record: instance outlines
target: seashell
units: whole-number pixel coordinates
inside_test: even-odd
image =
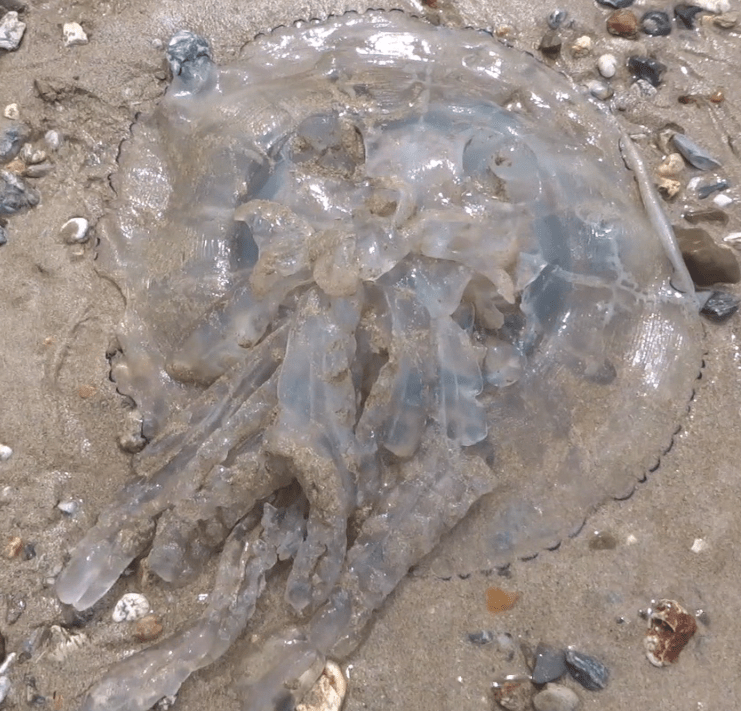
[[[189,674],[219,658],[245,629],[275,562],[292,560],[283,609],[272,611],[270,625],[285,625],[245,654],[237,692],[252,710],[294,706],[322,673],[326,655],[342,660],[359,644],[368,621],[412,566],[438,545],[435,565],[459,573],[496,567],[552,547],[580,530],[586,514],[612,497],[627,497],[668,447],[691,398],[702,354],[699,303],[639,152],[614,121],[549,68],[479,32],[434,26],[397,12],[371,12],[277,30],[248,44],[234,65],[216,66],[205,38],[179,31],[168,46],[173,82],[152,116],[138,119],[120,153],[115,205],[97,225],[99,267],[123,292],[127,307],[111,369],[119,391],[136,402],[147,446],[133,460],[139,476],[77,545],[55,585],[61,601],[83,610],[97,603],[134,559],[146,554],[146,568],[170,584],[185,585],[220,551],[215,582],[203,615],[189,627],[114,666],[91,690],[82,708],[146,709],[178,689]],[[362,510],[362,525],[348,544],[348,519]]]

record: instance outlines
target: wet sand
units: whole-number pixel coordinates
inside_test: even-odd
[[[9,651],[33,653],[10,669],[12,689],[4,707],[24,709],[34,693],[47,697],[47,708],[76,710],[85,690],[116,659],[139,647],[128,629],[110,622],[110,608],[132,581],[121,580],[89,616],[77,620],[89,641],[57,662],[42,638],[53,624],[69,623],[51,587],[66,553],[130,476],[128,458],[116,444],[128,408],[109,379],[106,351],[113,326],[121,316],[123,301],[116,287],[96,275],[94,239],[82,246],[64,245],[57,232],[68,217],[84,216],[94,225],[114,193],[109,182],[119,147],[137,113],[148,111],[165,89],[167,75],[162,46],[173,32],[186,27],[210,38],[217,62],[227,62],[256,34],[300,18],[320,17],[365,5],[322,2],[183,3],[124,2],[39,3],[21,15],[28,28],[18,51],[0,54],[0,108],[14,102],[38,139],[51,128],[63,134],[62,147],[52,155],[54,171],[35,182],[43,198],[38,207],[8,219],[8,243],[0,250],[0,441],[15,450],[11,459],[0,464],[0,545],[19,535],[36,553],[0,559],[0,628]],[[741,656],[738,464],[741,460],[738,316],[723,325],[706,324],[706,362],[689,415],[659,469],[626,501],[608,503],[591,517],[580,535],[530,561],[512,564],[507,577],[474,575],[466,579],[440,580],[423,564],[391,596],[361,648],[349,661],[347,711],[474,711],[493,708],[490,683],[505,674],[527,672],[523,652],[541,641],[573,646],[599,658],[611,669],[608,688],[592,693],[567,680],[587,709],[726,710],[741,704],[738,660]],[[741,140],[740,36],[738,29],[721,29],[698,17],[698,31],[673,31],[669,37],[611,38],[604,29],[608,11],[589,0],[567,0],[559,5],[568,11],[562,54],[554,65],[581,84],[596,77],[596,57],[609,50],[622,64],[629,54],[653,54],[669,67],[657,95],[642,99],[628,87],[631,79],[623,68],[614,80],[616,109],[629,132],[647,134],[674,123],[721,160],[734,202],[726,208],[729,224],[707,226],[716,239],[741,229],[741,166],[727,139]],[[435,9],[408,2],[393,5],[455,24],[497,30],[516,47],[535,54],[554,4],[513,0],[500,3],[438,1]],[[673,667],[658,670],[647,663],[642,644],[646,624],[637,611],[666,596],[701,614],[698,631]],[[186,683],[175,702],[180,710],[236,711],[240,704],[230,689],[233,660],[240,646]],[[170,632],[203,606],[157,584],[137,581]],[[521,594],[512,610],[494,616],[486,610],[486,589],[492,585]],[[511,635],[515,643],[512,659],[496,645],[472,646],[466,634],[482,630]],[[61,24],[80,21],[89,37],[87,46],[63,47]],[[673,221],[702,204],[687,191],[665,206]],[[586,33],[594,40],[590,56],[575,60],[568,49],[575,39]],[[681,94],[709,95],[721,88],[724,102],[679,103]],[[609,532],[618,544],[611,550],[593,550],[593,531]],[[649,166],[657,166],[663,154],[646,140],[641,146]],[[69,518],[57,508],[58,501],[80,501],[78,513]],[[7,622],[20,601],[26,606],[13,625]],[[683,187],[696,172],[685,168],[680,177]],[[636,14],[655,6],[636,2]]]

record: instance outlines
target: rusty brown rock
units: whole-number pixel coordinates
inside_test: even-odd
[[[606,22],[607,31],[613,35],[628,38],[636,38],[638,29],[638,17],[630,10],[624,9],[614,11],[608,18]]]
[[[724,245],[717,244],[710,234],[702,228],[696,227],[675,227],[674,232],[688,270],[696,286],[705,287],[718,283],[738,283],[741,279],[741,269],[733,249]]]
[[[697,626],[694,616],[690,614],[675,600],[662,599],[649,612],[648,623],[649,627],[644,640],[647,657],[652,664],[659,667],[666,666],[675,662],[682,650],[696,632]]]
[[[494,699],[500,708],[506,709],[508,711],[529,711],[532,707],[532,699],[534,692],[532,685],[529,679],[525,677],[513,677],[508,677],[501,681],[497,681],[492,684],[492,692]]]
[[[137,621],[134,628],[134,635],[135,639],[141,642],[146,642],[154,640],[162,633],[163,627],[155,615],[150,614]]]

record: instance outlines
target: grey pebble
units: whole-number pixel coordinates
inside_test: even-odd
[[[566,19],[568,15],[567,11],[562,9],[557,9],[552,11],[548,17],[547,22],[550,29],[555,30],[559,28],[563,24]]]
[[[7,242],[7,234],[6,230],[4,226],[0,225],[0,246],[5,245]]]
[[[539,50],[545,55],[553,57],[560,53],[562,45],[562,40],[559,34],[555,31],[549,31],[543,36],[539,45]]]
[[[711,321],[718,323],[725,321],[735,314],[739,306],[739,299],[735,296],[729,293],[720,291],[713,291],[701,310],[701,314]]]
[[[700,185],[697,189],[699,199],[704,199],[716,192],[722,191],[729,187],[729,183],[725,180],[721,180],[716,182]]]
[[[0,118],[0,162],[5,162],[9,161],[17,155],[24,143],[30,135],[30,129],[23,123],[4,118]]]
[[[167,45],[166,56],[174,77],[179,77],[187,91],[194,93],[198,92],[205,82],[209,73],[211,64],[211,50],[206,39],[189,31],[181,30],[172,37]]]
[[[641,18],[640,25],[643,32],[651,36],[668,36],[671,32],[671,20],[668,14],[662,11],[652,10],[645,13]]]
[[[565,654],[565,649],[554,647],[541,643],[539,643],[535,651],[535,661],[532,676],[533,683],[538,684],[542,684],[556,680],[563,676],[567,671]]]
[[[594,79],[590,81],[587,86],[592,96],[601,100],[606,100],[612,97],[614,93],[613,88],[606,82]]]
[[[566,662],[568,670],[573,678],[585,688],[591,691],[597,691],[605,688],[609,678],[609,671],[607,667],[595,658],[570,648],[566,652]]]
[[[0,171],[0,215],[9,215],[17,212],[25,208],[38,204],[39,200],[38,194],[33,190],[25,185],[19,177],[9,171]]]
[[[43,161],[35,164],[27,165],[23,173],[25,177],[34,178],[39,178],[45,176],[53,169],[53,165],[48,161]]]
[[[697,14],[703,12],[703,8],[698,6],[682,3],[675,6],[674,10],[674,14],[678,21],[687,29],[695,29],[695,18]]]
[[[675,133],[672,138],[672,142],[677,149],[690,164],[701,170],[709,170],[721,167],[720,162],[711,156],[697,144],[685,135],[680,133]]]
[[[567,687],[555,684],[548,684],[545,689],[536,694],[533,700],[533,705],[536,711],[575,711],[578,707],[580,703],[580,699],[575,692]]]
[[[19,45],[23,36],[26,27],[25,23],[21,22],[18,17],[18,12],[11,11],[6,13],[0,22],[0,49],[11,51],[15,50]]]
[[[470,633],[467,635],[469,642],[475,645],[482,646],[491,643],[494,639],[494,633],[491,631],[482,630],[477,632]]]
[[[629,7],[633,4],[634,0],[597,0],[597,3],[605,7],[609,7],[617,9],[621,9]]]

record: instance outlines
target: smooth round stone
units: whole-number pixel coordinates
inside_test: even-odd
[[[554,684],[546,684],[548,685],[533,698],[533,705],[536,711],[575,711],[578,707],[580,703],[580,699],[574,691],[565,686]]]
[[[617,9],[627,8],[633,4],[634,0],[596,0],[598,4],[605,7],[609,7]]]
[[[80,217],[75,217],[67,221],[60,230],[60,236],[65,243],[70,244],[77,244],[86,242],[88,238],[89,223],[87,219]]]
[[[668,36],[671,32],[671,21],[669,15],[662,11],[654,11],[647,11],[641,18],[640,26],[643,32],[651,36]]]
[[[617,69],[617,58],[612,54],[607,53],[600,56],[597,63],[599,73],[605,78],[609,79],[615,76]]]

